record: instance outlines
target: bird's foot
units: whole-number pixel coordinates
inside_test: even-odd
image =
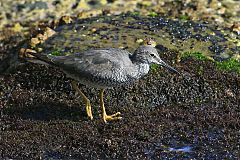
[[[103,114],[103,116],[102,117],[104,122],[107,123],[107,121],[119,120],[123,118],[119,115],[122,113],[118,112],[116,113],[111,115]]]
[[[88,116],[92,121],[93,117],[92,112],[91,105],[89,100],[86,100],[86,111]]]

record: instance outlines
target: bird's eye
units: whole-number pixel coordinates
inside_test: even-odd
[[[150,54],[150,56],[155,57],[155,55],[154,54]]]

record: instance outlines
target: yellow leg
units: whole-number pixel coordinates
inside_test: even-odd
[[[116,120],[122,119],[122,117],[118,116],[122,113],[118,112],[112,115],[107,115],[105,109],[103,98],[104,89],[101,89],[100,92],[100,103],[102,110],[102,117],[104,122],[106,123],[107,121]]]
[[[76,81],[72,81],[71,83],[73,88],[82,96],[83,100],[84,101],[86,106],[86,111],[88,116],[92,121],[93,118],[91,106],[90,101],[78,87]]]

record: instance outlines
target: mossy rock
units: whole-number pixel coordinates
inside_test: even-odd
[[[202,53],[204,56],[211,57],[216,60],[223,60],[238,56],[240,52],[239,40],[240,35],[238,35],[227,28],[222,28],[211,24],[191,21],[171,20],[157,16],[142,17],[133,13],[128,13],[115,16],[102,16],[85,19],[77,19],[68,24],[60,25],[55,27],[56,34],[49,38],[44,42],[36,46],[36,48],[41,48],[43,53],[48,54],[58,51],[58,55],[70,54],[93,48],[103,48],[107,47],[124,48],[132,52],[140,45],[135,42],[139,39],[152,38],[159,44],[155,47],[159,49],[160,53],[169,50],[176,52],[183,53],[187,52]]]

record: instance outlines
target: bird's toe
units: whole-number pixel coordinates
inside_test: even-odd
[[[117,113],[110,115],[103,115],[103,120],[106,124],[108,121],[119,120],[123,118],[119,115],[122,113],[118,112]]]

